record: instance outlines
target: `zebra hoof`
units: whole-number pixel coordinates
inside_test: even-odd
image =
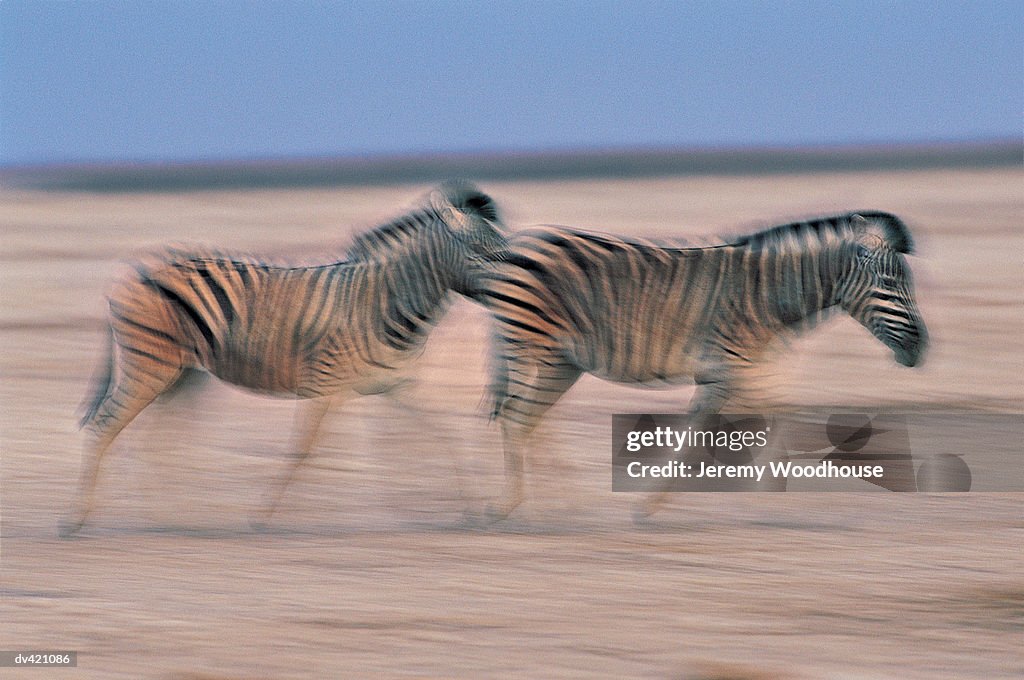
[[[486,524],[492,524],[506,519],[514,508],[510,508],[500,505],[488,504],[485,509],[483,517]]]
[[[632,521],[635,526],[643,526],[649,523],[651,517],[658,507],[648,502],[641,501],[633,506],[631,514],[632,516]]]
[[[259,533],[266,533],[270,530],[269,515],[261,515],[259,516],[254,516],[249,518],[248,523],[252,531]]]
[[[63,539],[67,539],[75,537],[84,524],[84,520],[73,520],[65,518],[58,521],[58,536]]]

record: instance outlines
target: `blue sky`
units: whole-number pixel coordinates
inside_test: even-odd
[[[718,1],[706,2],[485,2],[411,1],[295,2],[91,1],[5,0],[0,3],[0,165],[73,162],[166,161],[658,147],[764,146],[1021,139],[1024,110],[1024,2]]]

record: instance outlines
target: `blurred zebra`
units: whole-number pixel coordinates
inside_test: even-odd
[[[414,358],[447,308],[450,291],[466,293],[478,267],[491,267],[506,244],[503,223],[491,198],[468,183],[451,182],[433,192],[428,205],[357,237],[344,261],[318,266],[294,267],[271,266],[253,258],[210,250],[173,248],[135,263],[132,272],[113,286],[109,296],[107,359],[98,372],[81,424],[88,432],[77,502],[60,532],[71,535],[83,525],[91,511],[100,461],[117,434],[160,394],[170,391],[190,369],[202,369],[227,382],[264,393],[308,399],[297,423],[297,446],[289,470],[270,495],[261,519],[269,518],[288,483],[312,447],[321,421],[331,403],[356,396],[389,392],[401,379],[394,369]]]
[[[742,404],[744,371],[752,367],[773,339],[782,334],[811,327],[835,307],[846,311],[891,349],[900,365],[915,366],[926,347],[926,332],[915,302],[909,268],[903,255],[913,252],[911,236],[900,218],[880,211],[840,215],[779,226],[720,245],[700,248],[674,247],[557,227],[539,227],[510,237],[507,259],[485,278],[479,298],[496,318],[493,352],[492,413],[502,428],[506,470],[505,498],[491,513],[503,518],[523,500],[523,451],[528,437],[545,413],[584,372],[624,384],[665,385],[693,379],[698,387],[688,409],[694,415],[718,413],[724,404]]]

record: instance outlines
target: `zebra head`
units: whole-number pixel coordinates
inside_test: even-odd
[[[845,284],[841,289],[840,304],[847,312],[894,352],[895,360],[902,365],[912,367],[920,363],[927,344],[927,333],[915,300],[911,274],[904,255],[913,253],[913,244],[906,226],[898,217],[885,213],[853,214],[849,219],[855,237],[848,244],[849,264]]]
[[[456,279],[453,289],[458,293],[471,297],[476,296],[481,275],[494,269],[497,263],[504,259],[507,249],[506,228],[494,200],[467,181],[451,181],[442,185],[432,193],[430,201],[434,210],[446,225],[452,236],[450,241],[454,248]]]

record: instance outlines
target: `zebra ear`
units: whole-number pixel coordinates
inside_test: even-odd
[[[447,182],[433,191],[430,197],[430,205],[454,232],[467,232],[478,227],[478,220],[482,220],[496,227],[502,223],[497,207],[492,198],[478,189],[470,182],[456,180]]]
[[[470,231],[472,225],[472,221],[470,217],[450,204],[441,203],[432,205],[434,209],[442,220],[452,232],[457,234]]]
[[[467,216],[455,207],[444,185],[431,192],[429,196],[429,203],[430,207],[453,232],[457,232],[467,229],[469,225],[469,221]]]
[[[882,247],[886,246],[886,240],[884,234],[877,224],[861,215],[855,213],[850,216],[850,224],[855,234],[856,241],[859,245],[858,254],[861,254],[861,249],[873,250]]]
[[[869,243],[874,247],[880,241],[884,246],[901,253],[910,254],[914,253],[914,245],[908,229],[904,222],[896,216],[889,213],[870,211],[864,214],[856,213],[850,215],[849,222],[859,242]]]

